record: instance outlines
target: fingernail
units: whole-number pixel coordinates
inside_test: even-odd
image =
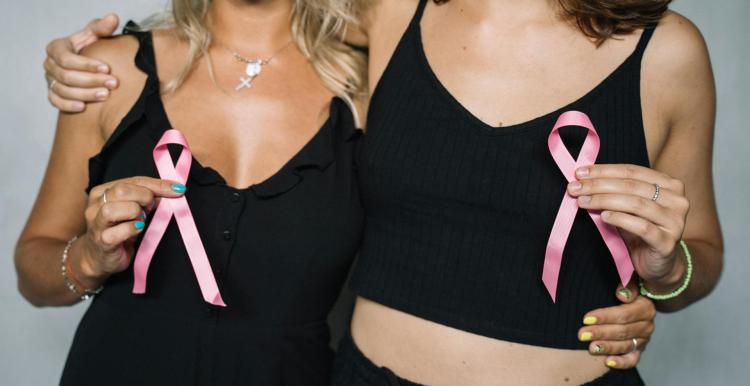
[[[177,193],[184,193],[186,190],[187,189],[185,185],[177,183],[174,183],[172,186],[172,190]]]
[[[568,188],[571,190],[575,191],[579,190],[582,186],[582,184],[581,183],[577,181],[572,181],[574,182],[569,183]]]
[[[599,354],[603,352],[604,350],[603,346],[602,346],[598,344],[594,345],[592,352],[596,354]]]
[[[617,362],[613,360],[609,360],[605,362],[608,367],[613,367],[617,366]]]
[[[106,91],[97,91],[95,95],[97,99],[104,99],[108,96],[108,92]]]
[[[147,218],[147,214],[143,209],[141,213],[141,218],[145,221]]]
[[[580,168],[576,170],[576,175],[579,177],[585,177],[589,175],[589,169],[585,167],[584,168]]]
[[[577,198],[579,199],[578,200],[579,204],[586,204],[590,202],[591,201],[591,197],[589,196],[581,196]]]
[[[112,79],[108,79],[110,80],[106,80],[104,84],[105,84],[105,86],[111,89],[115,88],[117,84],[116,80]]]
[[[618,293],[625,298],[628,299],[632,296],[632,292],[627,288],[623,288],[619,290]]]
[[[593,316],[588,316],[583,319],[583,324],[586,325],[593,325],[597,323],[597,317]]]
[[[600,213],[602,218],[606,220],[610,218],[611,216],[611,212],[609,211],[603,211]]]
[[[144,228],[145,227],[145,223],[142,221],[136,221],[134,224],[135,229],[140,230]]]
[[[80,112],[84,110],[85,106],[83,103],[77,102],[72,105],[72,109],[75,111]]]
[[[586,341],[590,341],[594,335],[590,332],[587,331],[582,333],[581,334],[579,338],[581,342],[582,341],[584,342]]]
[[[109,69],[107,65],[99,65],[97,68],[97,70],[101,73],[108,73],[109,71]]]

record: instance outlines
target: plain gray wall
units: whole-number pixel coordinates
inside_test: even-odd
[[[13,247],[30,209],[44,171],[54,131],[56,111],[48,105],[41,67],[46,42],[56,36],[64,35],[81,27],[85,21],[111,11],[116,12],[125,20],[129,18],[140,19],[163,8],[165,1],[131,0],[126,1],[80,0],[56,1],[29,0],[19,1],[4,0],[0,18],[0,39],[5,53],[0,63],[3,93],[0,104],[0,182],[0,344],[0,385],[52,385],[57,383],[74,330],[86,306],[55,309],[35,309],[25,302],[17,292],[13,258]],[[677,0],[673,7],[694,21],[704,33],[711,51],[717,81],[719,106],[715,150],[715,176],[718,204],[726,242],[726,266],[720,286],[709,298],[677,314],[658,316],[657,330],[640,367],[649,385],[745,385],[750,356],[750,341],[745,325],[750,319],[749,260],[750,240],[750,194],[750,126],[750,82],[746,73],[750,59],[750,3],[746,0]]]

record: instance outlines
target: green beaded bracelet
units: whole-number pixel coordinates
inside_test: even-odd
[[[640,294],[654,300],[667,300],[675,298],[684,292],[689,285],[692,277],[693,266],[692,265],[692,256],[684,240],[680,240],[679,244],[681,247],[684,253],[686,261],[686,275],[680,287],[668,294],[653,294],[645,288],[643,281],[639,281],[640,290]]]

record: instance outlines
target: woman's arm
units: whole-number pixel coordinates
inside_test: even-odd
[[[182,193],[173,191],[171,182],[151,178],[135,178],[116,181],[95,187],[88,196],[85,191],[88,181],[88,159],[99,151],[105,139],[115,127],[116,123],[132,105],[145,78],[134,66],[132,59],[138,44],[131,38],[119,38],[92,46],[86,55],[112,64],[113,72],[129,82],[106,102],[91,104],[85,112],[78,114],[61,113],[49,163],[34,207],[17,244],[15,257],[19,291],[28,301],[37,306],[66,305],[77,302],[80,297],[69,290],[61,273],[63,251],[67,242],[75,236],[82,236],[70,247],[68,269],[83,288],[94,289],[100,286],[110,274],[126,269],[132,251],[128,250],[128,242],[143,229],[143,208],[151,208],[157,196],[176,197]],[[108,191],[108,204],[101,197]]]
[[[714,197],[712,175],[712,157],[716,96],[708,51],[700,33],[694,25],[680,15],[669,13],[661,22],[644,56],[642,75],[642,89],[645,122],[652,124],[646,127],[648,140],[656,144],[652,148],[653,169],[627,165],[593,165],[586,176],[579,176],[582,186],[568,191],[578,197],[582,208],[602,210],[605,221],[623,230],[630,246],[636,269],[650,292],[660,294],[670,293],[681,286],[686,274],[685,256],[677,243],[684,239],[692,255],[693,275],[687,290],[675,298],[657,302],[657,308],[664,312],[677,311],[704,297],[715,287],[722,269],[723,244]],[[655,182],[661,186],[660,197],[654,202]]]

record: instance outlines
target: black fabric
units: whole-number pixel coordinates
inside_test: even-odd
[[[398,376],[388,368],[378,366],[368,359],[359,349],[348,332],[342,339],[333,367],[332,386],[421,386],[421,385]],[[610,370],[602,376],[581,386],[643,386],[644,384],[636,369],[628,370]],[[513,385],[512,379],[502,384]]]
[[[363,243],[352,280],[352,289],[360,296],[428,320],[492,338],[554,348],[587,349],[587,344],[576,340],[583,315],[590,310],[619,304],[614,294],[619,280],[611,255],[588,214],[579,210],[565,252],[558,283],[557,302],[553,303],[541,280],[546,243],[568,183],[549,154],[546,140],[557,118],[563,111],[578,110],[590,115],[602,141],[597,163],[625,163],[649,166],[640,103],[640,71],[642,55],[654,29],[646,29],[635,51],[610,76],[583,97],[558,110],[524,123],[498,128],[488,126],[469,113],[445,90],[429,67],[421,42],[420,19],[427,1],[423,0],[397,47],[372,97],[359,165],[360,188],[367,215]],[[562,138],[576,157],[586,133],[584,128],[570,127],[562,129]]]
[[[359,136],[350,110],[338,97],[331,102],[330,117],[313,139],[272,178],[246,189],[230,188],[217,172],[193,160],[186,196],[227,307],[214,307],[204,302],[176,224],[172,221],[158,247],[149,272],[147,294],[132,295],[133,267],[108,279],[103,292],[94,299],[78,327],[61,380],[61,385],[267,385],[328,385],[333,354],[329,347],[329,331],[325,319],[342,287],[360,241],[363,217],[354,167],[355,149]],[[90,160],[90,187],[112,180],[139,175],[158,177],[151,153],[162,133],[170,127],[160,97],[151,34],[127,31],[141,41],[135,64],[149,76],[142,94],[98,155]]]

